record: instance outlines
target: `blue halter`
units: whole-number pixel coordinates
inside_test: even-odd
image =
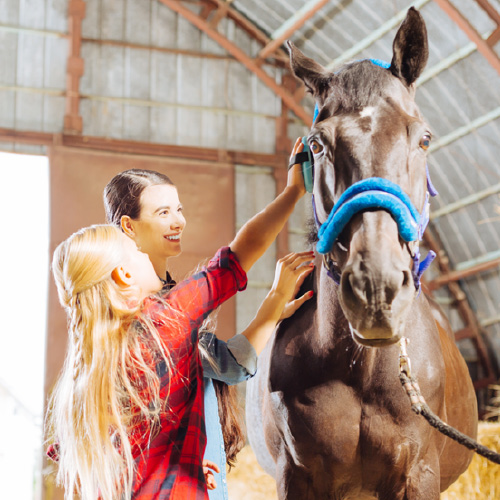
[[[411,242],[419,239],[421,217],[409,198],[399,186],[388,180],[376,177],[372,177],[358,182],[349,187],[342,195],[331,211],[326,222],[321,225],[318,234],[319,240],[317,246],[318,253],[327,254],[342,231],[354,215],[362,211],[370,209],[384,209],[391,213],[397,224],[399,233],[404,241]]]
[[[316,214],[314,194],[312,200],[314,217],[318,230],[317,252],[324,255],[324,261],[329,275],[338,285],[340,281],[340,274],[335,268],[331,260],[326,257],[336,240],[355,214],[371,209],[388,211],[396,221],[401,238],[407,243],[416,242],[412,255],[413,264],[412,272],[415,288],[419,293],[421,286],[420,281],[423,273],[430,265],[437,254],[431,250],[421,262],[418,243],[421,239],[429,221],[429,195],[434,196],[438,194],[431,181],[426,164],[427,188],[427,193],[423,211],[419,213],[406,193],[396,184],[386,179],[375,177],[362,180],[349,187],[341,196],[324,223],[320,225]],[[296,155],[291,161],[291,165],[301,162],[307,191],[312,192],[314,169],[314,159],[308,148],[304,138],[304,152]],[[391,64],[375,59],[369,59],[372,63],[387,69]],[[317,120],[319,108],[315,105],[313,123]]]

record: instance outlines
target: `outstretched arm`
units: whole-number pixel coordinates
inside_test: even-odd
[[[240,230],[230,245],[231,250],[235,253],[242,268],[247,272],[264,253],[276,238],[291,214],[297,201],[306,193],[300,165],[296,164],[289,170],[287,184],[283,192],[265,208],[246,223]],[[296,142],[292,151],[292,156],[304,149],[300,137]]]
[[[306,276],[310,274],[314,268],[314,264],[310,262],[314,256],[313,252],[291,253],[278,261],[273,286],[262,303],[255,317],[242,333],[254,348],[258,356],[264,348],[279,320],[289,317],[307,300],[314,294],[311,290],[298,298],[294,299]]]

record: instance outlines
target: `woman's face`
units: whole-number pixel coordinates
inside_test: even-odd
[[[162,184],[149,186],[142,192],[140,200],[141,209],[139,219],[131,221],[134,233],[133,238],[141,250],[149,255],[154,263],[158,259],[165,259],[179,255],[181,251],[181,236],[186,223],[176,187],[172,185]]]

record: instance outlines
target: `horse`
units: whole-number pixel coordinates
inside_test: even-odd
[[[258,360],[259,368],[254,379],[247,383],[246,413],[249,442],[264,470],[276,479],[278,498],[290,500],[354,499],[435,500],[467,468],[473,453],[430,427],[423,417],[415,414],[399,379],[399,343],[406,337],[413,373],[430,408],[445,422],[475,439],[477,432],[477,402],[468,369],[454,341],[452,330],[437,305],[421,292],[418,242],[428,220],[428,193],[430,189],[426,157],[432,135],[415,102],[415,82],[429,59],[426,25],[418,10],[410,8],[394,39],[391,65],[375,60],[358,60],[344,65],[332,73],[288,42],[292,70],[314,96],[318,113],[306,141],[314,162],[312,185],[316,246],[315,271],[307,278],[300,293],[313,289],[315,295],[290,318],[280,323]]]

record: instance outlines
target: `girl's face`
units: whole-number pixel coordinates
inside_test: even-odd
[[[181,251],[181,238],[186,222],[182,212],[183,208],[179,200],[177,189],[172,185],[162,184],[149,186],[142,192],[140,200],[141,210],[138,220],[129,220],[134,232],[132,236],[141,251],[148,254],[153,262],[159,259],[165,259],[179,255]]]
[[[132,239],[122,233],[123,241],[123,262],[118,273],[119,279],[115,276],[115,280],[120,282],[127,287],[132,287],[136,291],[137,299],[141,300],[149,295],[159,291],[162,286],[162,284],[156,273],[148,255],[140,250]]]

